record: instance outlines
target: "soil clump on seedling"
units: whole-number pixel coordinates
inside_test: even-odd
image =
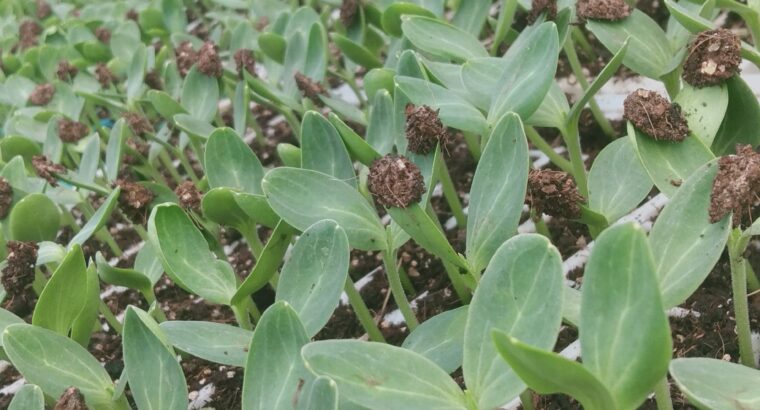
[[[576,5],[578,17],[583,21],[588,20],[601,20],[614,21],[621,20],[629,16],[631,12],[630,6],[623,0],[579,0]]]
[[[107,88],[113,83],[117,82],[117,78],[109,68],[103,63],[97,63],[95,70],[95,75],[96,79],[100,84],[103,88]]]
[[[642,89],[638,89],[627,96],[624,102],[624,118],[632,122],[634,126],[654,139],[660,141],[673,141],[678,142],[682,141],[688,136],[689,128],[678,104],[672,103],[654,91]]]
[[[424,181],[419,167],[404,156],[387,155],[374,161],[370,167],[367,186],[377,202],[384,207],[394,207],[405,208],[420,201],[425,190]]]
[[[50,16],[52,12],[51,6],[46,2],[41,0],[37,0],[36,3],[37,10],[36,11],[36,16],[39,20],[43,20]]]
[[[179,44],[175,50],[177,67],[180,73],[183,78],[188,74],[192,67],[198,59],[198,53],[193,49],[192,44],[188,41],[184,41]]]
[[[28,99],[29,103],[36,106],[43,106],[48,104],[52,99],[55,94],[56,90],[52,84],[48,83],[36,85]]]
[[[758,195],[760,191],[760,154],[754,151],[751,145],[737,145],[737,155],[722,156],[718,161],[718,172],[712,186],[711,201],[709,211],[710,222],[715,223],[729,213],[733,212],[732,221],[735,227],[748,225],[752,223],[751,209],[760,202]]]
[[[343,0],[340,9],[339,13],[339,17],[344,26],[349,27],[354,19],[356,15],[359,8],[359,0]]]
[[[95,31],[95,35],[98,40],[104,44],[109,44],[111,39],[111,33],[107,28],[103,27],[98,27]]]
[[[306,76],[299,72],[294,73],[294,79],[296,83],[297,88],[299,89],[303,96],[311,100],[316,104],[321,104],[320,95],[328,95],[327,90],[319,83]]]
[[[214,43],[207,41],[201,47],[198,53],[198,71],[207,76],[211,77],[220,78],[223,70],[221,60],[218,54],[217,47]]]
[[[63,165],[54,163],[50,161],[43,155],[35,155],[32,159],[32,165],[37,175],[41,178],[46,180],[51,186],[56,187],[59,185],[55,174],[61,174],[66,172],[66,169]]]
[[[127,124],[135,136],[143,136],[154,132],[154,128],[150,122],[147,118],[137,113],[133,112],[127,112],[122,115]]]
[[[542,13],[546,13],[546,20],[555,20],[557,16],[558,9],[556,0],[532,0],[532,6],[530,12],[527,17],[528,24],[533,24],[540,17]]]
[[[71,81],[78,73],[78,68],[70,63],[68,60],[61,60],[57,67],[56,74],[57,78],[63,81]]]
[[[0,219],[5,219],[9,213],[13,199],[13,189],[11,185],[7,179],[3,177],[0,177]]]
[[[580,194],[572,177],[566,172],[550,170],[530,170],[528,178],[528,185],[526,198],[526,202],[534,210],[537,217],[542,214],[569,219],[578,219],[581,215],[581,205],[585,199]]]
[[[178,186],[174,191],[179,200],[181,207],[199,213],[201,210],[202,193],[198,189],[192,181],[185,181]]]
[[[22,295],[26,288],[30,286],[33,282],[35,277],[35,268],[38,251],[37,243],[11,240],[7,242],[7,265],[3,268],[1,281],[4,288],[12,297]]]
[[[86,124],[77,121],[71,120],[63,118],[58,122],[58,135],[61,140],[66,143],[73,143],[77,142],[87,135],[89,130]]]
[[[424,155],[428,154],[434,150],[438,144],[445,144],[448,139],[448,132],[442,123],[439,117],[439,112],[426,105],[416,106],[408,103],[405,109],[406,117],[406,122],[405,129],[409,151],[420,155]]]
[[[741,57],[741,43],[738,37],[728,30],[720,28],[718,29],[701,32],[691,44],[684,64],[683,79],[692,86],[701,87],[717,85],[732,77],[740,71]]]
[[[243,78],[244,72],[248,72],[252,76],[256,77],[255,66],[255,61],[253,51],[249,49],[238,49],[234,54],[234,60],[236,65],[236,69],[240,77]]]
[[[86,406],[84,395],[76,387],[70,387],[65,390],[55,405],[54,410],[87,410],[87,404]]]
[[[26,49],[37,45],[38,41],[38,37],[42,32],[42,27],[36,22],[30,20],[26,20],[19,25],[19,44],[18,44],[21,49]]]
[[[154,69],[146,73],[144,81],[149,88],[155,90],[163,90],[163,81],[159,72],[155,69]]]
[[[147,188],[140,184],[119,178],[114,185],[120,187],[121,191],[118,200],[120,207],[129,218],[138,223],[142,223],[146,220],[148,208],[148,204],[154,199],[153,193]]]

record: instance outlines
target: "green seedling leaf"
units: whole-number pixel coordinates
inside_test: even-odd
[[[400,76],[395,77],[398,88],[416,105],[428,105],[439,110],[440,119],[444,125],[478,134],[483,133],[487,126],[485,119],[481,113],[471,104],[455,92],[422,79]]]
[[[3,334],[4,349],[11,361],[28,382],[39,386],[47,396],[59,398],[66,389],[73,386],[80,390],[89,406],[100,409],[127,409],[126,399],[116,402],[112,401],[113,384],[103,366],[84,348],[69,338],[40,327],[24,324],[14,324],[6,328]]]
[[[187,113],[185,109],[166,92],[157,90],[151,90],[147,92],[147,97],[156,111],[164,118],[171,119],[178,114],[183,114]]]
[[[636,151],[629,139],[623,138],[614,141],[606,146],[595,159],[588,176],[589,199],[589,208],[602,215],[610,222],[615,221],[636,207],[648,194],[652,188],[652,181],[636,155]]]
[[[356,188],[356,177],[351,159],[335,127],[317,111],[309,111],[303,116],[301,132],[301,150],[302,158],[301,162],[303,168],[321,172],[346,182]]]
[[[700,167],[715,158],[712,152],[696,137],[690,136],[681,142],[677,143],[666,141],[657,141],[639,131],[629,121],[628,126],[628,134],[636,148],[639,158],[654,184],[665,195],[672,196],[680,184],[687,179]]]
[[[402,347],[419,354],[435,363],[447,373],[451,374],[462,365],[463,356],[464,332],[467,317],[468,307],[463,306],[458,308],[441,313],[425,321],[419,326],[404,340]]]
[[[86,271],[86,283],[85,292],[82,299],[83,299],[84,306],[73,322],[71,332],[71,338],[84,346],[88,345],[92,332],[99,326],[98,319],[98,312],[100,300],[100,284],[97,272],[94,264],[90,264]]]
[[[167,321],[160,324],[161,329],[166,335],[171,344],[178,349],[207,361],[231,366],[244,367],[253,332],[226,324],[200,321]]]
[[[127,73],[126,92],[127,100],[131,102],[141,97],[145,89],[143,81],[144,80],[148,54],[147,50],[145,46],[140,46],[134,51]]]
[[[522,210],[523,198],[525,194],[529,164],[527,141],[520,118],[511,112],[500,119],[489,138],[473,178],[467,224],[467,259],[476,272],[480,272],[486,267],[496,250],[508,239],[517,233],[517,227]]]
[[[435,14],[426,8],[410,2],[394,2],[384,10],[382,16],[382,27],[385,32],[396,37],[400,37],[404,34],[402,30],[402,21],[401,17],[404,15],[417,15],[432,18],[436,18]]]
[[[346,234],[336,222],[329,220],[323,220],[313,225],[303,232],[293,248],[290,257],[283,266],[277,286],[276,301],[287,301],[297,313],[309,337],[316,335],[329,320],[338,304],[348,273],[350,250]]]
[[[13,240],[38,242],[45,241],[53,241],[57,234],[60,224],[60,213],[58,208],[53,201],[43,194],[35,193],[26,196],[15,204],[11,210],[9,217],[10,236]]]
[[[98,276],[105,282],[113,285],[122,286],[138,290],[144,294],[148,294],[152,292],[154,282],[144,274],[136,269],[121,268],[113,267],[108,263],[99,251],[96,255],[96,263]]]
[[[405,208],[390,207],[386,209],[392,220],[396,223],[421,246],[446,262],[458,267],[464,272],[468,272],[470,268],[464,258],[456,252],[448,241],[446,237],[436,224],[424,210],[418,202]]]
[[[209,250],[208,245],[202,234],[191,220],[180,207],[174,204],[162,204],[153,208],[148,223],[148,232],[151,243],[162,262],[166,273],[179,285],[190,292],[194,293],[214,303],[229,304],[237,289],[235,276],[230,265],[225,261],[217,260],[214,254]]]
[[[580,291],[570,287],[566,286],[563,292],[563,305],[562,312],[563,321],[577,328],[580,326],[581,295]]]
[[[268,57],[280,64],[284,62],[287,45],[287,42],[284,37],[276,33],[270,32],[260,33],[258,40],[258,44],[262,52]]]
[[[280,221],[274,229],[274,230],[256,263],[252,271],[238,289],[232,299],[232,305],[238,305],[244,298],[249,296],[266,285],[276,272],[282,261],[289,246],[292,235],[293,228],[283,221]]]
[[[118,199],[121,191],[119,187],[116,187],[109,195],[81,230],[70,241],[68,245],[69,249],[75,245],[83,245],[88,239],[105,225],[118,202]]]
[[[425,63],[430,68],[437,67],[441,68],[446,67],[450,67],[450,72],[448,73],[433,69],[436,77],[443,81],[447,88],[455,90],[459,92],[480,109],[486,111],[490,108],[493,90],[499,87],[499,81],[503,75],[504,64],[504,60],[500,58],[490,57],[469,60],[460,66],[453,64],[442,66],[442,63]],[[445,80],[441,77],[446,74],[451,77]]]
[[[178,114],[173,117],[174,123],[183,131],[193,136],[203,139],[209,138],[212,133],[216,131],[216,128],[211,125],[208,121],[202,120],[190,114]]]
[[[499,88],[493,90],[491,105],[487,117],[489,124],[496,124],[507,112],[514,112],[522,118],[529,118],[541,104],[551,85],[556,69],[559,51],[559,43],[557,30],[554,23],[547,22],[529,31],[519,37],[504,56],[504,70],[499,82]]]
[[[376,96],[378,91],[385,90],[389,93],[393,93],[395,85],[394,78],[396,73],[393,70],[385,68],[377,68],[369,71],[364,77],[363,85],[367,96]]]
[[[670,367],[670,373],[681,391],[686,395],[691,403],[701,409],[749,409],[757,407],[760,402],[760,395],[756,387],[760,381],[760,371],[742,365],[721,360],[706,358],[680,358],[672,361]]]
[[[708,213],[713,181],[717,172],[717,164],[713,161],[698,169],[676,192],[657,219],[650,234],[650,239],[664,307],[668,308],[676,306],[684,301],[696,290],[718,261],[728,239],[731,218],[727,216],[717,223],[711,224]]]
[[[122,118],[115,123],[109,134],[105,157],[105,164],[106,178],[109,182],[113,182],[117,179],[121,164],[123,148],[128,136],[128,127],[127,127],[124,119]]]
[[[454,61],[461,62],[474,58],[487,57],[488,53],[476,37],[467,32],[436,18],[421,16],[403,16],[401,26],[404,35],[414,46],[427,53]]]
[[[516,236],[504,243],[498,250],[484,273],[471,301],[465,330],[463,372],[466,384],[480,408],[496,408],[508,402],[525,389],[525,385],[504,361],[500,360],[490,335],[495,330],[503,332],[540,349],[551,349],[556,341],[561,323],[563,282],[562,265],[560,254],[545,237],[533,234]]]
[[[307,46],[303,74],[316,81],[323,81],[327,69],[328,53],[328,46],[327,35],[324,28],[321,23],[313,23],[307,37]]]
[[[233,227],[242,233],[246,233],[255,228],[256,223],[259,222],[269,227],[275,227],[280,219],[269,206],[266,198],[262,195],[254,195],[236,192],[228,188],[213,188],[203,196],[201,205],[204,216],[217,223]]]
[[[555,80],[552,84],[543,101],[536,111],[525,121],[526,124],[539,127],[552,127],[560,129],[565,126],[570,109],[566,96]]]
[[[14,158],[19,157],[23,158],[25,164],[29,167],[31,166],[31,161],[33,156],[42,154],[40,145],[28,138],[20,136],[5,136],[0,141],[0,151],[2,151],[2,156],[3,162],[9,163]]]
[[[15,324],[25,324],[24,320],[20,318],[11,312],[4,309],[0,308],[0,335],[9,326]],[[0,337],[0,347],[2,347],[2,337]]]
[[[313,378],[304,367],[300,352],[302,347],[308,343],[309,339],[296,313],[287,302],[281,301],[269,307],[262,316],[254,331],[247,357],[243,384],[242,407],[253,410],[289,410],[293,408],[293,401],[298,399],[302,385]]]
[[[381,157],[379,153],[360,136],[347,125],[334,113],[328,113],[328,119],[331,123],[336,128],[352,158],[357,160],[366,166],[370,166],[373,161]]]
[[[353,62],[368,69],[379,68],[383,66],[381,60],[371,51],[362,45],[353,41],[349,38],[333,32],[332,37],[335,44],[345,56],[347,58]]]
[[[736,144],[750,144],[754,147],[760,144],[760,106],[752,90],[740,76],[734,76],[725,83],[728,91],[728,106],[723,120],[712,144],[712,151],[717,155],[734,154]],[[710,109],[714,106],[711,100]]]
[[[381,154],[385,155],[392,151],[395,141],[394,127],[388,125],[393,123],[394,108],[392,96],[387,90],[383,89],[375,94],[370,110],[369,119],[369,123],[366,134],[366,141]]]
[[[461,410],[466,409],[463,393],[451,377],[435,364],[421,355],[405,349],[381,343],[352,340],[330,340],[311,343],[303,347],[302,354],[308,368],[317,375],[326,376],[335,381],[341,396],[361,406],[371,409],[420,409]],[[415,383],[410,383],[410,377],[414,379]]]
[[[365,250],[379,250],[385,248],[386,241],[385,230],[380,221],[375,210],[361,194],[347,183],[328,175],[316,171],[284,167],[270,170],[265,176],[261,184],[273,210],[289,224],[302,231],[322,219],[333,219],[346,231],[350,244],[353,248]]]
[[[293,144],[285,143],[278,143],[277,146],[277,154],[284,166],[299,168],[301,167],[301,149]]]
[[[217,111],[217,107],[219,96],[219,86],[216,78],[207,76],[199,72],[195,65],[190,71],[185,79],[182,89],[181,101],[182,105],[192,117],[201,121],[211,121],[214,117]]]
[[[45,407],[43,391],[37,386],[32,384],[26,384],[17,392],[16,392],[7,410],[44,410]]]
[[[729,101],[728,87],[725,85],[697,88],[691,86],[684,82],[683,88],[679,92],[674,101],[680,105],[682,112],[687,120],[688,125],[692,133],[702,141],[704,145],[710,147],[714,140],[724,119]]]
[[[320,376],[315,379],[311,386],[311,388],[304,399],[300,400],[297,408],[300,410],[338,410],[338,403],[339,405],[337,384],[329,378]]]
[[[233,103],[233,120],[235,132],[239,135],[245,135],[250,111],[250,93],[248,85],[242,81],[236,85]]]
[[[79,245],[74,245],[50,278],[41,294],[35,308],[32,320],[33,325],[49,329],[59,334],[67,336],[75,320],[83,310],[87,301],[87,270],[83,253]]]
[[[84,148],[77,172],[77,179],[85,183],[94,183],[100,162],[100,140],[99,135],[95,134],[88,138],[90,138]]]
[[[211,188],[225,187],[251,194],[262,195],[261,181],[265,172],[259,160],[248,145],[230,128],[221,128],[214,131],[210,136],[205,148],[204,166]]]
[[[613,22],[598,20],[588,20],[586,26],[610,52],[617,53],[629,37],[629,48],[622,63],[637,73],[650,78],[658,79],[669,71],[671,61],[673,57],[666,35],[654,20],[638,9],[634,9],[628,18]]]
[[[124,367],[135,402],[140,409],[183,410],[187,408],[187,397],[188,393],[182,369],[174,354],[169,350],[161,339],[154,332],[159,328],[146,313],[139,315],[137,307],[129,306],[126,311],[123,334],[124,356]],[[144,321],[151,321],[150,325]]]
[[[541,394],[547,394],[564,393],[576,398],[582,405],[585,410],[600,410],[617,408],[609,391],[598,379],[579,363],[565,358],[558,354],[523,343],[503,332],[495,331],[493,337],[497,350],[510,366],[530,388]]]
[[[608,387],[617,405],[614,408],[634,408],[643,402],[658,381],[665,377],[671,354],[670,330],[660,295],[653,258],[643,230],[632,222],[607,228],[597,239],[586,266],[582,296],[580,340],[584,366]]]
[[[492,4],[491,0],[475,0],[476,1],[461,2],[453,18],[453,24],[458,27],[474,36],[479,36],[490,11]]]

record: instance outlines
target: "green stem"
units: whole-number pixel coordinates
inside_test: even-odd
[[[345,283],[344,289],[347,295],[349,301],[359,321],[364,329],[368,333],[369,340],[377,342],[386,342],[382,333],[379,329],[370,312],[358,291],[355,287],[350,277],[348,277]]]
[[[569,173],[573,174],[572,163],[557,153],[540,135],[533,126],[526,126],[525,128],[526,135],[529,141],[545,155],[549,158],[549,160],[563,171]]]
[[[438,173],[439,181],[441,182],[444,196],[448,203],[457,222],[458,226],[463,228],[466,227],[467,221],[456,189],[452,180],[446,164],[441,155],[435,155],[439,163]]]
[[[666,375],[664,378],[659,381],[655,387],[655,398],[657,405],[657,410],[673,410],[673,406],[668,380]]]
[[[587,91],[590,86],[585,76],[579,59],[575,50],[573,42],[571,38],[568,38],[564,46],[564,50],[574,74],[583,91]],[[590,109],[595,119],[604,133],[606,135],[611,138],[615,138],[615,132],[610,123],[604,115],[594,98],[590,98],[588,104]]]
[[[526,389],[519,395],[523,410],[535,410],[535,408],[533,404],[533,397],[532,393],[530,389]]]
[[[490,55],[495,56],[497,53],[501,44],[504,40],[513,22],[515,13],[517,8],[517,0],[503,0],[499,18],[490,51]]]
[[[564,129],[560,129],[569,153],[573,171],[572,173],[579,191],[584,198],[588,198],[587,176],[586,173],[585,164],[583,160],[577,122],[573,121]]]
[[[286,121],[289,125],[293,134],[300,143],[301,137],[301,124],[299,120],[298,120],[293,112],[290,108],[278,106],[278,110],[284,117]]]
[[[462,132],[468,149],[476,162],[478,162],[480,158],[481,154],[481,150],[477,135],[473,134],[469,132]]]
[[[236,320],[241,328],[248,330],[252,330],[253,328],[247,309],[243,306],[233,305],[231,307],[235,316]]]
[[[395,251],[387,250],[382,252],[384,265],[393,297],[406,322],[408,328],[411,332],[417,327],[419,323],[404,292],[403,286],[401,282],[396,263]],[[392,249],[392,247],[389,243],[388,249]]]
[[[148,303],[148,305],[153,305],[155,302],[154,315],[155,319],[160,323],[168,320],[156,299],[155,295],[152,289],[148,290],[141,292]]]
[[[662,76],[661,79],[671,100],[675,99],[678,94],[680,90],[680,81],[679,70],[674,70],[669,73]]]
[[[113,314],[110,309],[105,303],[102,299],[99,302],[99,310],[111,328],[113,328],[118,334],[122,334],[123,326]]]
[[[465,282],[466,275],[462,275],[457,267],[449,263],[442,261],[445,270],[449,278],[456,293],[463,304],[467,304],[471,299],[472,293]],[[434,212],[430,203],[428,202],[426,209],[429,215],[433,215],[431,218],[437,227],[443,233],[444,229]]]
[[[597,60],[598,56],[593,47],[588,41],[581,29],[577,26],[571,26],[570,34],[572,39],[577,45],[581,47],[586,56],[593,60]]]
[[[743,250],[737,249],[736,244],[738,238],[741,234],[738,230],[734,230],[729,237],[729,251],[734,309],[738,339],[741,363],[746,366],[756,368],[752,347],[751,334],[747,296],[747,275],[746,260],[742,255]]]
[[[60,174],[56,174],[57,178],[71,185],[97,193],[103,196],[106,196],[110,194],[110,190],[107,189],[94,184],[91,184],[77,181],[68,177],[68,176]]]
[[[168,154],[166,150],[161,150],[158,156],[160,161],[164,167],[169,173],[177,185],[181,184],[183,182],[183,178],[179,175]]]
[[[533,218],[537,233],[551,240],[552,239],[551,234],[546,223],[543,219],[544,218],[540,216],[536,218]]]
[[[116,257],[121,257],[123,253],[122,249],[120,248],[118,244],[110,233],[107,227],[104,227],[99,230],[95,232],[95,236],[99,239],[106,243],[109,248]],[[88,221],[96,212],[90,203],[85,199],[80,203],[82,212],[87,217]],[[77,225],[77,227],[76,232],[80,231],[79,230]]]
[[[251,227],[244,227],[242,226],[238,227],[238,230],[244,238],[248,244],[251,251],[256,260],[259,259],[263,250],[264,246],[259,237],[258,236],[255,225]]]

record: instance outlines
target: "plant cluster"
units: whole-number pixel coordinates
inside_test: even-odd
[[[654,394],[658,409],[673,409],[673,397],[704,409],[758,408],[760,375],[752,345],[748,292],[760,287],[747,256],[760,224],[752,218],[760,201],[760,104],[739,71],[743,60],[760,65],[760,2],[664,0],[669,19],[658,21],[622,0],[409,0],[206,0],[52,1],[0,1],[0,119],[0,245],[1,268],[0,353],[26,380],[9,405],[11,409],[187,409],[190,390],[185,363],[194,359],[242,370],[237,406],[247,409],[495,409],[518,399],[529,410],[539,395],[564,394],[586,409],[635,409]],[[675,358],[668,314],[697,291],[725,253],[728,257],[739,364],[710,358]],[[661,90],[637,89],[623,103],[625,127],[616,128],[598,106],[595,96],[620,70],[661,83]],[[571,282],[547,220],[574,222],[589,238],[581,281]],[[435,281],[444,282],[450,303],[430,317],[421,313],[419,265],[409,264],[409,242],[436,263]],[[364,292],[351,270],[363,256],[381,265],[387,289]],[[627,215],[656,193],[668,201],[651,226],[634,223]],[[169,286],[187,297],[186,306],[202,305],[228,316],[189,316],[160,293]],[[334,337],[337,311],[346,309],[362,328],[363,337]],[[98,361],[95,341],[106,336],[117,340],[119,368]],[[558,79],[557,65],[568,68],[582,92],[571,105]],[[576,333],[580,362],[558,348],[561,329]],[[604,147],[589,159],[584,124],[595,122]],[[725,10],[737,14],[745,37],[716,23]],[[129,307],[107,302],[115,291],[133,295]],[[247,266],[234,262],[230,255],[239,246],[252,257]],[[402,327],[391,327],[385,314],[396,306]],[[468,164],[473,174],[464,182],[455,172]],[[544,169],[531,162],[537,152],[550,162]],[[385,298],[379,311],[368,306],[369,299]]]

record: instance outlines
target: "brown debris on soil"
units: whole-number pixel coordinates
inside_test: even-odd
[[[146,73],[144,81],[146,85],[150,88],[156,90],[163,90],[163,82],[160,73],[156,70],[158,69],[154,69]]]
[[[78,121],[70,120],[65,118],[58,121],[58,135],[61,140],[66,143],[74,143],[86,136],[89,130],[85,124]]]
[[[370,167],[368,179],[368,188],[377,202],[386,207],[396,207],[405,208],[412,204],[420,201],[425,190],[424,181],[418,166],[404,156],[387,155],[374,161]]]
[[[7,265],[3,268],[1,281],[4,288],[10,295],[14,296],[21,295],[28,286],[31,286],[35,278],[35,268],[38,252],[38,245],[33,242],[28,242],[9,240],[7,243],[8,256],[7,254]]]
[[[143,136],[154,132],[154,128],[148,119],[142,115],[138,113],[134,112],[127,112],[122,115],[134,135],[139,136]]]
[[[711,201],[709,210],[710,222],[715,223],[729,213],[733,211],[733,223],[735,227],[752,223],[751,208],[757,205],[760,200],[757,195],[760,190],[760,154],[755,152],[751,145],[737,145],[737,155],[722,156],[718,162],[719,169],[712,186]]]
[[[95,76],[97,80],[103,88],[106,88],[113,83],[117,81],[116,77],[108,67],[103,63],[97,63],[95,70]]]
[[[78,73],[78,68],[70,63],[68,60],[61,60],[58,64],[56,74],[57,78],[63,81],[68,81],[72,80]]]
[[[43,155],[37,155],[32,157],[32,165],[36,173],[39,177],[45,179],[52,187],[57,187],[58,183],[55,174],[62,174],[66,172],[66,169],[63,165],[54,163],[50,161]]]
[[[579,0],[576,5],[578,18],[584,21],[588,19],[593,20],[601,20],[614,21],[621,20],[629,16],[631,12],[631,7],[623,0]]]
[[[688,136],[689,128],[678,104],[670,102],[655,91],[638,89],[627,96],[624,102],[624,118],[632,122],[634,126],[657,141],[673,141],[678,142],[682,141]]]
[[[8,214],[10,210],[13,199],[13,189],[9,182],[4,177],[0,177],[0,219],[5,219]]]
[[[691,44],[685,62],[682,76],[685,81],[691,85],[699,88],[719,84],[732,77],[740,71],[739,66],[742,60],[741,54],[741,43],[738,37],[728,30],[720,28],[701,32]]]
[[[546,12],[546,20],[555,20],[557,15],[558,9],[556,0],[532,0],[532,7],[530,12],[527,18],[528,23],[533,24],[538,18],[542,13]]]
[[[584,202],[584,198],[579,193],[572,177],[566,172],[550,170],[531,170],[529,173],[526,199],[526,203],[530,205],[538,217],[542,214],[570,219],[578,219],[581,215],[581,209],[580,205]]]
[[[241,79],[244,75],[244,70],[248,72],[252,76],[256,77],[255,66],[255,61],[253,51],[249,49],[238,49],[234,54],[234,59],[236,66],[237,71]]]
[[[434,110],[430,107],[426,105],[416,106],[410,103],[405,107],[406,119],[406,126],[405,130],[408,143],[408,148],[411,152],[422,155],[426,155],[434,150],[438,144],[445,144],[449,137],[446,127],[444,127],[438,115],[439,110]]]
[[[111,39],[111,33],[107,28],[103,27],[98,27],[95,31],[95,35],[97,39],[101,42],[105,44],[109,44]]]
[[[30,20],[26,20],[20,24],[19,29],[19,47],[22,49],[26,49],[37,45],[38,41],[38,37],[42,32],[42,27],[36,22]]]
[[[221,60],[218,54],[217,47],[214,43],[207,41],[201,47],[198,53],[198,71],[207,76],[219,78],[222,76],[222,65]]]
[[[359,0],[343,0],[340,8],[340,12],[339,16],[342,23],[346,27],[350,26],[354,19],[358,11],[359,7]]]
[[[28,98],[28,102],[33,105],[38,106],[43,106],[48,104],[52,99],[55,94],[56,90],[52,84],[48,83],[38,84],[34,89]]]
[[[186,209],[199,213],[201,209],[202,192],[198,190],[198,189],[192,181],[185,181],[178,186],[174,191],[178,198],[181,206]]]
[[[43,20],[50,16],[52,12],[50,5],[46,2],[42,0],[37,0],[36,3],[36,16],[39,20]]]
[[[326,89],[319,83],[314,81],[310,78],[306,76],[299,72],[296,72],[294,76],[295,81],[298,88],[301,92],[304,97],[308,98],[317,104],[321,104],[321,99],[320,101],[319,95],[327,95]]]
[[[147,216],[148,205],[153,201],[154,197],[153,193],[147,188],[140,184],[123,179],[118,179],[114,185],[120,187],[121,191],[119,197],[119,205],[126,215],[135,222],[141,223],[145,221]]]
[[[188,74],[192,67],[198,59],[198,54],[193,48],[192,44],[188,41],[184,41],[179,44],[175,50],[177,67],[179,71],[181,76],[184,77]]]
[[[65,390],[55,405],[54,410],[87,410],[87,404],[86,406],[84,395],[76,387],[70,387]]]

